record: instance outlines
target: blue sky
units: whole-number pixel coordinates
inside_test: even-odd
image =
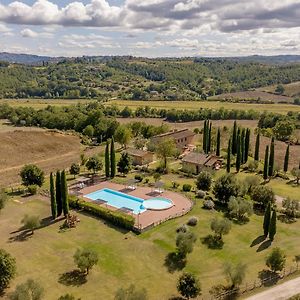
[[[64,0],[60,1],[52,0],[21,0],[17,2],[4,0],[0,0],[0,51],[57,56],[106,55],[129,55],[155,57],[162,56],[236,56],[258,54],[268,55],[287,54],[300,54],[300,0],[292,0],[178,0],[80,0],[74,1]]]

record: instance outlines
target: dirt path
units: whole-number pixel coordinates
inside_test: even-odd
[[[297,278],[292,280],[288,281],[275,287],[269,289],[265,291],[250,297],[245,300],[285,300],[299,293],[300,293],[300,277]]]

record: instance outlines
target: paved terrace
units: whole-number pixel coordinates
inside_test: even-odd
[[[152,188],[148,187],[138,187],[134,190],[129,190],[123,185],[106,181],[95,185],[83,188],[79,193],[84,195],[106,188],[112,189],[121,192],[137,197],[141,198],[146,200],[151,198],[160,196],[169,199],[173,201],[174,206],[168,209],[159,211],[149,210],[137,215],[130,213],[135,219],[135,227],[141,229],[139,230],[144,230],[145,228],[157,225],[167,220],[186,214],[192,207],[192,201],[182,195],[181,194],[169,191],[165,191],[161,194],[155,193]],[[110,206],[106,204],[98,204],[108,207],[112,210],[117,210],[117,208]],[[87,201],[91,201],[90,199],[84,198]]]

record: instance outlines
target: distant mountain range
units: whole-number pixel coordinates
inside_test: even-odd
[[[240,62],[255,62],[267,64],[277,64],[296,63],[300,63],[300,55],[283,55],[271,56],[251,55],[253,56],[237,57],[197,57],[196,60],[232,60]],[[3,52],[0,52],[0,61],[23,64],[35,65],[39,65],[45,62],[53,62],[53,63],[68,59],[72,60],[77,58],[63,57],[57,57],[43,56],[27,54],[19,54]],[[105,61],[109,60],[113,58],[113,56],[83,56],[76,59],[91,59],[101,61]],[[128,58],[128,56],[124,56],[124,58]]]

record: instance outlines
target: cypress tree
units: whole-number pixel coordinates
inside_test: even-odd
[[[263,176],[264,180],[267,180],[268,178],[269,162],[269,147],[267,144],[265,152],[264,168]]]
[[[243,129],[241,134],[240,141],[240,147],[241,157],[240,161],[241,159],[241,163],[242,165],[245,161],[245,129]]]
[[[111,173],[110,172],[111,178],[114,178],[116,174],[116,161],[115,152],[114,143],[114,139],[113,136],[111,142],[110,157]]]
[[[231,165],[231,153],[232,149],[231,146],[231,140],[230,138],[228,142],[227,155],[227,160],[226,169],[227,173],[230,173]]]
[[[220,128],[218,128],[217,134],[216,149],[216,156],[220,156],[220,152],[221,140],[221,135]]]
[[[208,154],[211,150],[211,138],[212,124],[213,123],[209,122],[208,137],[208,147],[207,152]]]
[[[255,149],[255,153],[254,157],[255,161],[259,161],[259,157],[260,141],[260,133],[258,133],[256,137]]]
[[[106,178],[109,178],[110,174],[110,164],[109,149],[109,141],[106,142],[105,155],[105,172]]]
[[[51,207],[51,211],[53,219],[56,219],[57,215],[57,206],[55,194],[55,190],[54,183],[53,174],[51,171],[50,178],[50,193]]]
[[[203,134],[203,150],[205,154],[206,152],[206,135],[207,131],[206,133],[207,124],[207,120],[204,121]]]
[[[249,128],[248,127],[246,131],[245,142],[245,151],[244,158],[244,162],[245,164],[248,160],[250,145],[250,136],[251,132]]]
[[[68,194],[68,190],[66,176],[65,170],[63,170],[61,174],[61,194],[62,202],[63,212],[64,216],[67,216],[69,213],[69,207]]]
[[[289,144],[286,149],[285,157],[284,162],[284,172],[287,172],[288,171],[289,159]]]
[[[273,176],[274,170],[274,162],[275,152],[274,137],[272,137],[270,149],[269,166],[268,174],[270,177]]]
[[[237,148],[236,163],[236,171],[239,172],[241,164],[241,137],[240,133],[237,137]]]
[[[237,146],[237,124],[235,120],[234,123],[232,137],[232,154],[234,155],[236,154]]]
[[[268,236],[270,224],[271,214],[271,204],[272,203],[268,202],[264,215],[263,225],[264,235],[266,237]]]
[[[61,175],[60,171],[57,171],[56,174],[56,196],[57,212],[57,217],[59,217],[62,213],[62,203],[61,186]]]
[[[276,210],[273,210],[272,216],[270,222],[269,233],[269,237],[271,241],[273,241],[276,234],[276,223],[277,219]]]

